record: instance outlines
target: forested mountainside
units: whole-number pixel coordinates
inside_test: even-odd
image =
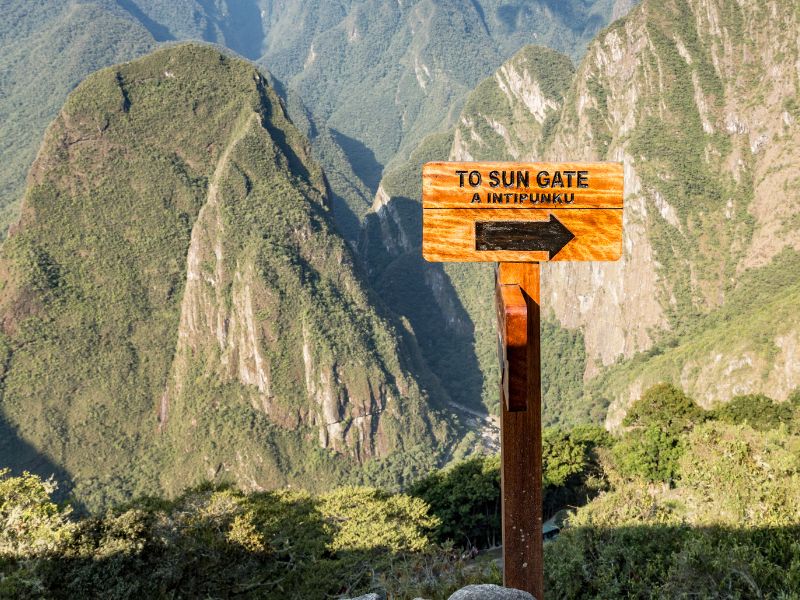
[[[614,264],[556,264],[543,267],[544,365],[545,404],[548,421],[600,418],[609,402],[608,425],[618,425],[629,403],[651,384],[665,379],[683,387],[707,407],[741,393],[762,392],[784,399],[800,382],[800,328],[792,310],[800,303],[800,250],[798,190],[800,150],[798,40],[781,32],[797,30],[800,20],[797,4],[789,1],[731,3],[721,0],[645,1],[599,35],[573,74],[567,59],[543,48],[525,48],[474,90],[451,133],[427,138],[410,162],[385,176],[362,238],[372,277],[388,299],[394,286],[403,287],[401,264],[414,263],[413,281],[424,279],[433,306],[422,315],[418,304],[397,300],[392,308],[409,317],[419,338],[426,339],[428,331],[461,337],[459,352],[479,363],[486,382],[496,380],[492,350],[491,267],[476,265],[427,265],[418,259],[419,184],[405,176],[432,159],[613,160],[625,162],[626,192],[624,257]],[[483,384],[483,401],[491,405],[495,393]],[[477,383],[469,397],[477,398]]]
[[[71,95],[50,128],[30,174],[21,217],[0,250],[0,360],[1,452],[4,466],[45,472],[54,462],[73,483],[76,496],[92,508],[136,494],[173,491],[200,480],[229,480],[250,489],[274,488],[291,482],[316,489],[349,478],[392,484],[433,467],[446,447],[449,426],[435,413],[446,397],[419,357],[414,336],[387,316],[360,276],[351,251],[332,226],[324,176],[309,154],[308,144],[287,119],[280,100],[255,67],[212,48],[190,44],[175,46],[90,76]]]
[[[358,237],[360,221],[369,208],[384,166],[400,149],[411,150],[424,135],[452,123],[466,94],[522,45],[535,41],[579,57],[590,39],[603,26],[629,8],[631,0],[510,1],[486,0],[411,1],[379,0],[316,1],[230,0],[68,0],[0,0],[0,212],[0,237],[16,216],[24,188],[24,179],[46,127],[69,93],[88,72],[142,55],[157,44],[192,39],[218,43],[256,62],[282,80],[286,94],[295,96],[289,107],[293,121],[309,123],[304,133],[310,137],[316,157],[329,175],[334,217],[341,232],[352,242]]]
[[[21,2],[17,0],[0,0],[0,126],[0,240],[4,237],[7,226],[17,218],[27,173],[33,161],[46,127],[60,109],[68,92],[84,77],[97,69],[141,55],[153,48],[154,40],[145,27],[131,19],[129,13],[111,1],[65,2],[58,0],[38,0]]]

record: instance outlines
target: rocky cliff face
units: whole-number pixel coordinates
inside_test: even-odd
[[[42,454],[53,458],[72,475],[79,497],[95,507],[106,500],[95,496],[99,480],[114,494],[177,489],[203,479],[229,479],[258,490],[295,481],[314,488],[346,475],[353,466],[390,456],[394,466],[380,474],[388,482],[433,463],[448,431],[430,405],[444,399],[437,387],[430,394],[419,385],[430,377],[415,357],[414,339],[386,317],[358,274],[351,253],[330,224],[325,181],[304,140],[287,119],[280,101],[254,67],[207,47],[184,44],[91,76],[74,92],[50,129],[31,174],[22,218],[1,250],[2,363],[0,396],[3,419]],[[5,463],[17,467],[13,447]]]
[[[797,40],[780,32],[797,30],[799,16],[792,2],[675,1],[663,3],[645,2],[597,36],[571,79],[565,67],[535,69],[530,57],[542,51],[526,50],[478,87],[465,105],[449,153],[449,159],[608,160],[624,161],[626,193],[624,257],[614,264],[552,264],[543,268],[543,305],[565,328],[581,330],[586,352],[584,376],[588,394],[613,400],[608,425],[616,425],[629,402],[648,384],[670,379],[708,405],[741,393],[760,391],[782,398],[799,383],[793,351],[798,325],[784,306],[799,297],[795,255],[800,248],[794,223],[800,210],[796,189],[800,137],[797,122],[800,56]],[[481,311],[469,313],[474,324],[493,318]],[[553,73],[564,73],[553,86]]]
[[[741,393],[763,391],[782,398],[799,383],[790,355],[780,350],[798,327],[796,320],[755,322],[763,317],[764,308],[738,299],[757,294],[759,275],[794,268],[791,252],[799,249],[797,232],[776,223],[791,221],[800,208],[790,182],[795,180],[800,136],[789,110],[799,88],[797,42],[779,33],[798,27],[798,14],[791,2],[729,4],[707,0],[656,4],[646,2],[597,38],[578,71],[570,103],[565,108],[548,152],[550,158],[578,157],[623,160],[626,166],[626,236],[624,261],[606,268],[588,265],[556,266],[550,289],[551,303],[566,296],[562,281],[573,279],[579,296],[591,298],[593,306],[583,312],[574,304],[556,310],[563,324],[583,327],[589,355],[601,366],[652,348],[669,356],[658,367],[617,375],[606,383],[616,400],[609,414],[609,425],[616,425],[625,406],[646,386],[662,378],[674,380],[707,405]],[[727,325],[740,331],[736,343],[727,343],[730,334],[715,321],[721,310],[740,322]],[[685,350],[663,348],[665,337]],[[685,352],[702,337],[708,345]]]

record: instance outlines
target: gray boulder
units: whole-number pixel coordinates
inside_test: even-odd
[[[358,597],[350,599],[348,600],[382,600],[381,596],[376,593],[367,593],[369,594],[362,595]]]
[[[473,585],[467,586],[457,591],[450,596],[448,600],[536,600],[530,593],[515,589],[502,587],[491,584],[483,584],[481,585]]]

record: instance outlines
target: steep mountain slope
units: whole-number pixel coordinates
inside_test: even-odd
[[[268,31],[284,31],[301,21],[306,35],[295,39],[268,34],[264,57],[259,61],[299,93],[313,115],[326,124],[347,155],[354,171],[374,194],[384,166],[404,161],[426,134],[451,126],[467,93],[521,46],[535,41],[579,57],[595,32],[608,22],[614,9],[612,1],[510,2],[461,0],[396,2],[392,0],[360,0],[333,6],[317,2],[305,3],[303,9],[270,7],[275,23]],[[358,218],[362,218],[368,206],[354,201],[348,204]]]
[[[783,399],[800,381],[797,353],[798,321],[790,312],[800,299],[797,221],[800,205],[797,196],[799,145],[797,97],[800,87],[798,40],[780,32],[799,30],[797,7],[789,1],[727,3],[720,0],[673,1],[664,3],[646,1],[597,37],[570,83],[564,67],[538,70],[524,51],[476,89],[462,112],[449,153],[450,159],[621,160],[626,168],[625,250],[623,260],[614,264],[553,264],[543,270],[543,304],[562,327],[550,330],[560,341],[545,342],[544,356],[571,374],[566,390],[559,388],[551,418],[599,411],[612,399],[609,425],[617,424],[628,403],[650,384],[666,379],[682,386],[706,406],[744,392],[763,391]],[[380,196],[375,222],[392,217],[393,194]],[[480,266],[468,267],[470,295],[488,280]],[[480,324],[492,318],[491,310],[467,311],[476,331],[489,329]],[[393,238],[384,236],[370,249],[372,256],[393,245]],[[399,219],[394,228],[408,232],[417,224]],[[396,193],[402,204],[416,195]],[[378,279],[383,268],[379,261],[373,271]],[[403,315],[414,308],[396,307]]]
[[[421,216],[418,202],[421,191],[420,171],[424,161],[446,159],[461,160],[511,158],[521,156],[521,149],[532,150],[539,147],[552,129],[563,101],[564,87],[560,81],[571,79],[575,69],[567,57],[546,48],[528,46],[503,65],[494,76],[484,80],[468,98],[456,128],[452,133],[431,136],[424,141],[407,164],[388,173],[381,184],[371,213],[366,220],[359,253],[367,261],[374,286],[396,312],[407,317],[417,333],[425,357],[455,400],[476,409],[483,405],[495,411],[498,402],[496,382],[498,375],[493,287],[494,283],[493,266],[488,264],[428,263],[421,258]],[[582,392],[581,381],[585,363],[580,332],[561,330],[548,312],[543,322],[545,415],[549,423],[555,421],[561,411],[553,405],[560,394]]]
[[[21,219],[2,248],[0,409],[16,435],[71,474],[77,496],[92,508],[133,493],[180,489],[202,479],[229,479],[256,490],[296,482],[313,488],[347,477],[353,466],[364,465],[353,477],[390,483],[432,466],[445,444],[448,428],[432,409],[443,396],[419,361],[414,340],[380,313],[379,305],[361,281],[348,248],[331,227],[322,170],[309,158],[309,147],[287,119],[278,97],[252,65],[205,46],[181,45],[93,74],[74,91],[48,133],[31,173]],[[31,458],[4,440],[4,464],[20,468]]]
[[[800,46],[782,31],[798,31],[800,16],[796,4],[788,1],[731,3],[700,0],[690,2],[646,3],[597,39],[579,70],[573,94],[564,110],[549,151],[552,156],[604,157],[626,161],[626,253],[622,263],[604,270],[600,279],[588,268],[555,267],[554,281],[573,279],[576,293],[593,298],[591,307],[561,302],[561,323],[584,327],[590,360],[600,367],[640,350],[669,354],[646,377],[636,376],[606,390],[617,402],[611,409],[610,424],[617,423],[622,408],[653,380],[668,379],[682,386],[706,406],[739,393],[764,391],[782,399],[800,380],[792,344],[799,325],[785,308],[797,302],[800,285],[795,254],[800,248],[800,237],[790,224],[800,211],[796,187],[800,132],[791,104],[800,90]],[[776,295],[765,294],[764,285],[781,273],[785,284]],[[565,288],[551,287],[550,299],[565,298]]]
[[[132,20],[127,13],[110,0],[92,0],[81,2],[65,2],[58,0],[37,0],[33,2],[0,0],[0,134],[0,239],[4,237],[6,228],[17,216],[25,184],[25,176],[34,158],[45,128],[63,104],[66,94],[84,77],[96,69],[140,55],[154,46],[154,41],[144,26]]]
[[[201,0],[171,0],[167,2],[160,0],[117,0],[117,4],[125,10],[137,21],[144,25],[157,41],[185,40],[190,39],[203,40],[225,46],[251,60],[255,60],[261,55],[265,41],[265,32],[262,20],[264,13],[261,7],[264,3],[257,0],[216,0],[212,2]]]

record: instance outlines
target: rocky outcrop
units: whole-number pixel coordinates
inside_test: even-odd
[[[461,112],[448,156],[452,160],[615,160],[625,164],[624,254],[620,262],[608,264],[548,264],[543,267],[543,305],[564,327],[581,329],[586,351],[584,380],[591,395],[613,399],[608,425],[612,425],[647,385],[666,379],[682,386],[707,406],[741,393],[764,392],[779,398],[800,384],[792,352],[797,320],[784,315],[783,304],[800,300],[796,278],[783,277],[793,266],[800,244],[795,223],[800,213],[795,184],[800,147],[799,109],[795,98],[800,91],[800,49],[794,39],[780,32],[798,28],[798,15],[789,1],[727,3],[720,0],[672,0],[668,2],[643,2],[597,37],[571,79],[552,87],[555,59],[529,47],[477,87]],[[778,278],[786,282],[779,290],[748,303],[742,288]],[[468,314],[477,331],[493,331],[491,314],[481,311]]]
[[[468,99],[456,125],[454,141],[450,153],[450,160],[492,160],[500,156],[516,160],[538,155],[542,150],[544,139],[561,108],[567,87],[560,85],[555,81],[571,81],[575,69],[567,57],[547,48],[528,46],[502,65],[494,75],[481,83]]]
[[[460,589],[449,596],[448,600],[536,600],[530,593],[511,588],[502,587],[492,584],[480,584],[476,585],[470,585]],[[382,600],[381,596],[376,593],[369,593],[350,600]],[[425,600],[420,597],[413,600]]]
[[[518,589],[502,587],[492,584],[480,584],[478,585],[470,585],[458,590],[451,595],[447,600],[535,600],[533,596],[529,593]]]

